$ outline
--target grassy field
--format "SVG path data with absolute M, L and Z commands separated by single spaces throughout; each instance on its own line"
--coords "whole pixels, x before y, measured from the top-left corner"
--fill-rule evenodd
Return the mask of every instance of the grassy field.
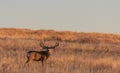
M 24 29 L 6 28 L 2 28 L 4 29 L 0 29 L 0 73 L 120 73 L 120 35 L 118 34 L 112 34 L 96 33 L 92 33 L 76 32 L 64 31 L 44 30 L 36 30 Z M 46 45 L 54 45 L 55 42 L 59 41 L 60 45 L 59 45 L 51 56 L 47 61 L 43 67 L 41 64 L 41 62 L 32 61 L 30 65 L 24 66 L 25 63 L 27 59 L 26 56 L 26 52 L 32 50 L 39 51 L 43 49 L 39 46 L 41 40 L 46 40 Z

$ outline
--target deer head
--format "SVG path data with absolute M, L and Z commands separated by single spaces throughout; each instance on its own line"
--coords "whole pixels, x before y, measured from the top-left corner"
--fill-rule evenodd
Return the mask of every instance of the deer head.
M 55 45 L 51 46 L 47 46 L 45 45 L 45 41 L 44 41 L 40 43 L 40 47 L 41 45 L 42 49 L 46 49 L 50 55 L 51 53 L 52 55 L 53 49 L 54 51 L 56 47 L 60 45 L 58 44 L 60 43 L 56 42 Z

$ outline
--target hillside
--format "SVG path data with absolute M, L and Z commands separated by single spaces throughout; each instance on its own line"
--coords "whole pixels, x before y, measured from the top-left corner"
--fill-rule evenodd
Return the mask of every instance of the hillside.
M 41 40 L 45 39 L 50 40 L 48 39 L 52 40 L 67 41 L 75 41 L 79 42 L 77 41 L 86 42 L 104 42 L 102 41 L 107 42 L 116 43 L 120 43 L 120 35 L 114 34 L 97 33 L 89 33 L 79 32 L 63 31 L 47 30 L 35 30 L 25 29 L 9 28 L 1 28 L 0 31 L 0 38 L 11 38 L 26 39 L 32 39 Z
M 9 28 L 1 28 L 0 31 L 0 73 L 119 73 L 120 71 L 119 69 L 120 65 L 120 45 L 119 47 L 120 41 L 120 35 L 118 34 L 113 34 L 97 33 L 93 33 L 77 32 L 65 31 L 45 30 L 35 30 L 27 29 Z M 59 42 L 60 44 L 56 49 L 54 52 L 54 53 L 47 61 L 44 68 L 43 70 L 41 63 L 40 62 L 32 61 L 31 64 L 25 67 L 24 68 L 24 63 L 25 63 L 27 59 L 26 56 L 26 52 L 32 50 L 40 51 L 42 49 L 39 44 L 44 40 L 46 41 L 46 45 L 52 45 L 56 42 Z

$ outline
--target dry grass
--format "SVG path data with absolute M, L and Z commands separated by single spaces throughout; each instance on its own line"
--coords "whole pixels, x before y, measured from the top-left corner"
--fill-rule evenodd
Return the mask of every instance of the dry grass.
M 14 29 L 16 28 L 7 29 L 3 28 L 5 29 L 0 29 L 0 73 L 120 73 L 120 68 L 119 70 L 120 64 L 120 45 L 119 47 L 120 41 L 120 35 L 111 34 L 93 33 L 82 33 L 65 31 L 59 32 L 52 30 L 39 30 L 19 29 Z M 24 67 L 24 63 L 25 63 L 27 59 L 26 56 L 26 52 L 30 50 L 42 50 L 40 46 L 39 45 L 40 41 L 43 40 L 44 38 L 47 42 L 47 45 L 52 45 L 55 41 L 59 41 L 60 42 L 60 46 L 56 49 L 54 54 L 48 59 L 44 67 L 42 67 L 40 62 L 33 62 L 28 66 Z

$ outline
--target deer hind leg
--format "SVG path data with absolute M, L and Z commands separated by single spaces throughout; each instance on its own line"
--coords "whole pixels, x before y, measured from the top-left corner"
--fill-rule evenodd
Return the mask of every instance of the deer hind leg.
M 24 66 L 25 68 L 28 64 L 28 67 L 31 61 L 29 58 L 25 63 Z
M 35 58 L 31 55 L 28 57 L 26 58 L 28 58 L 26 62 L 25 63 L 26 66 L 28 64 L 29 66 L 30 62 Z
M 25 64 L 30 64 L 31 60 L 29 59 L 28 59 Z
M 29 66 L 30 60 L 27 60 L 24 64 L 23 67 L 26 67 L 28 64 Z

